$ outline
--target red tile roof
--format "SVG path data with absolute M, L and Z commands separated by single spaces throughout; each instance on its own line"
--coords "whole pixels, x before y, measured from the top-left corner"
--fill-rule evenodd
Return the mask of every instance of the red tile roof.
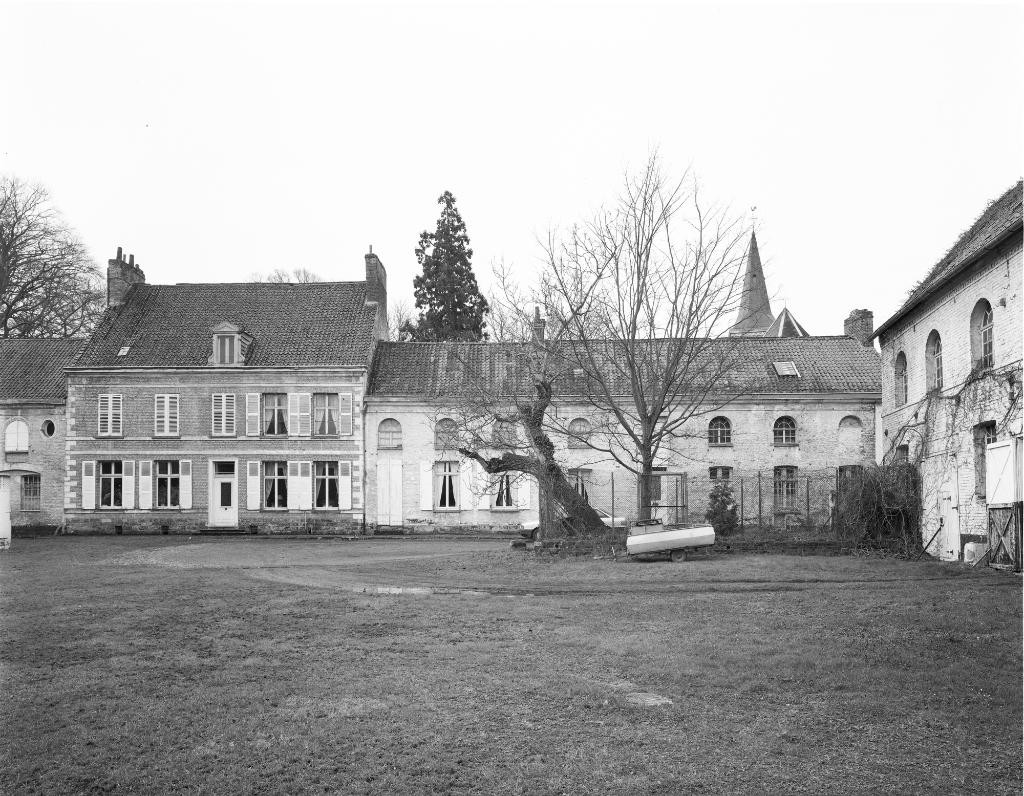
M 160 285 L 138 284 L 131 289 L 124 304 L 107 311 L 76 365 L 89 368 L 176 367 L 206 366 L 211 355 L 213 326 L 225 321 L 239 325 L 252 340 L 246 351 L 246 365 L 258 367 L 305 366 L 368 367 L 373 345 L 374 307 L 365 305 L 365 282 L 323 282 L 298 284 L 226 283 Z M 127 355 L 117 356 L 120 349 L 128 347 Z
M 66 384 L 64 368 L 71 365 L 85 344 L 86 340 L 74 338 L 29 339 L 0 339 L 0 402 L 10 403 L 35 401 L 62 402 L 66 397 Z
M 899 310 L 875 330 L 874 337 L 878 336 L 893 326 L 903 317 L 935 292 L 972 266 L 981 256 L 1013 236 L 1020 238 L 1024 223 L 1022 219 L 1022 197 L 1024 193 L 1024 181 L 1019 181 L 1000 197 L 988 205 L 981 215 L 968 230 L 961 235 L 953 246 L 941 260 L 935 264 L 923 280 L 915 287 Z

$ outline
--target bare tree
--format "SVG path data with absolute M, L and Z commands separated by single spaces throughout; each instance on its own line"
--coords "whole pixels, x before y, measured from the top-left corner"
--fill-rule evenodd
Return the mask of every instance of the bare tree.
M 726 337 L 727 321 L 740 305 L 746 227 L 722 207 L 708 207 L 701 201 L 698 183 L 689 173 L 676 183 L 667 181 L 655 154 L 638 177 L 627 177 L 624 192 L 615 205 L 564 235 L 550 233 L 546 246 L 547 261 L 542 286 L 558 326 L 574 376 L 572 392 L 593 410 L 594 428 L 581 442 L 611 457 L 638 477 L 638 517 L 650 517 L 652 472 L 660 457 L 684 453 L 678 443 L 691 435 L 692 419 L 714 411 L 738 395 L 730 374 L 743 357 L 743 339 Z
M 408 302 L 403 300 L 399 300 L 392 303 L 388 309 L 388 327 L 389 339 L 394 342 L 406 341 L 412 337 L 404 328 L 413 323 L 415 319 L 414 313 Z
M 102 313 L 103 299 L 99 271 L 83 245 L 52 204 L 45 189 L 13 177 L 0 178 L 0 337 L 63 337 L 79 335 L 90 331 Z
M 495 288 L 488 299 L 491 310 L 489 322 L 493 343 L 448 343 L 446 363 L 438 363 L 448 371 L 447 388 L 437 397 L 441 400 L 433 422 L 450 422 L 444 432 L 445 446 L 478 464 L 489 480 L 478 488 L 495 489 L 494 477 L 508 476 L 513 482 L 527 476 L 534 478 L 540 487 L 541 528 L 551 528 L 558 519 L 570 518 L 576 530 L 591 532 L 605 529 L 601 518 L 567 480 L 552 434 L 560 428 L 549 413 L 553 400 L 571 372 L 562 352 L 561 335 L 546 336 L 539 322 L 543 300 L 536 291 L 528 292 L 511 270 L 499 265 L 495 269 Z M 546 516 L 548 508 L 555 510 L 555 516 Z
M 276 284 L 299 284 L 321 282 L 322 278 L 316 272 L 304 267 L 295 267 L 290 270 L 282 268 L 277 268 L 267 273 L 254 272 L 251 276 L 249 281 Z

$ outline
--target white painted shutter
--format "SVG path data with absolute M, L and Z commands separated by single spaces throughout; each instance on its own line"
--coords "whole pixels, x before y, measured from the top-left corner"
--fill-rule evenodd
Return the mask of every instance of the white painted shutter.
M 313 503 L 313 486 L 312 463 L 307 461 L 299 462 L 299 483 L 300 487 L 298 508 L 301 510 L 311 510 Z
M 353 432 L 353 396 L 351 392 L 343 392 L 338 394 L 339 409 L 338 428 L 338 432 L 340 436 L 351 436 Z
M 135 506 L 135 462 L 132 460 L 126 460 L 122 462 L 122 475 L 123 479 L 122 488 L 122 507 L 128 509 L 133 509 Z
M 288 436 L 299 436 L 299 400 L 300 394 L 296 393 L 288 393 L 287 397 L 288 415 Z
M 95 475 L 96 461 L 82 461 L 82 486 L 81 507 L 84 509 L 94 509 L 96 496 Z
M 246 393 L 246 436 L 254 436 L 258 437 L 260 434 L 260 393 Z
M 311 436 L 312 422 L 312 393 L 299 393 L 298 398 L 298 436 L 307 437 Z
M 123 432 L 122 411 L 123 400 L 120 394 L 110 395 L 111 416 L 110 425 L 110 434 L 116 436 L 121 436 Z
M 110 410 L 110 395 L 101 394 L 98 396 L 97 423 L 97 435 L 102 436 L 109 435 L 110 431 L 110 420 L 109 416 Z
M 390 502 L 391 521 L 393 525 L 402 525 L 404 516 L 403 511 L 403 484 L 402 480 L 403 464 L 400 459 L 390 459 L 389 492 L 388 498 Z
M 228 436 L 236 436 L 236 413 L 235 396 L 233 393 L 224 395 L 224 434 Z
M 179 395 L 175 394 L 167 396 L 167 434 L 175 436 L 179 434 L 179 404 L 180 402 Z
M 524 474 L 520 474 L 517 479 L 516 490 L 516 506 L 521 509 L 530 509 L 531 484 L 532 476 Z
M 294 510 L 300 508 L 300 499 L 299 494 L 301 487 L 299 481 L 299 463 L 296 461 L 287 461 L 287 509 Z
M 153 502 L 152 498 L 153 490 L 152 461 L 139 461 L 139 508 L 146 510 L 151 509 Z
M 191 460 L 179 460 L 179 496 L 180 508 L 185 509 L 192 509 L 192 479 Z
M 433 508 L 433 483 L 434 479 L 432 462 L 426 461 L 420 463 L 420 509 L 424 511 L 431 511 Z
M 462 461 L 459 465 L 459 472 L 460 486 L 458 498 L 458 509 L 463 510 L 475 509 L 478 499 L 475 493 L 475 486 L 473 475 L 473 469 L 469 461 Z
M 352 467 L 350 462 L 342 461 L 339 464 L 339 510 L 350 510 L 352 507 Z
M 247 461 L 246 504 L 248 510 L 256 511 L 260 509 L 262 494 L 260 480 L 260 461 Z

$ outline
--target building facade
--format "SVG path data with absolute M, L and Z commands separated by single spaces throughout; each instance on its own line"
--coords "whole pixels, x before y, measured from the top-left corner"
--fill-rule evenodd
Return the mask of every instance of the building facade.
M 1022 333 L 1022 183 L 1018 183 L 990 205 L 912 292 L 902 307 L 877 330 L 882 356 L 882 454 L 886 463 L 904 461 L 919 467 L 923 502 L 921 527 L 929 552 L 946 560 L 961 558 L 965 543 L 987 543 L 988 515 L 993 496 L 999 505 L 1019 501 L 1019 449 L 1021 437 Z M 996 456 L 1001 466 L 991 471 Z
M 366 282 L 196 284 L 150 285 L 132 257 L 126 262 L 120 253 L 108 266 L 108 310 L 68 375 L 66 480 L 64 512 L 71 532 L 185 533 L 208 527 L 267 533 L 360 530 L 363 523 L 363 410 L 368 371 L 377 340 L 386 334 L 386 272 L 376 255 L 366 255 Z
M 0 536 L 14 528 L 58 528 L 63 522 L 63 494 L 65 471 L 65 407 L 66 387 L 64 368 L 73 363 L 84 343 L 83 339 L 16 339 L 0 340 L 0 433 L 3 446 L 0 470 Z

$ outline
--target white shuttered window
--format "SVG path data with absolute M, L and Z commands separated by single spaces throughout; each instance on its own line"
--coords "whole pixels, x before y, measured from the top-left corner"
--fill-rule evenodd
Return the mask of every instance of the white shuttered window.
M 235 436 L 236 432 L 235 414 L 235 394 L 213 394 L 212 399 L 212 421 L 211 436 Z
M 154 436 L 179 436 L 179 394 L 156 394 L 154 402 Z
M 98 425 L 97 430 L 98 436 L 122 436 L 122 410 L 123 400 L 121 394 L 99 394 L 98 399 Z

